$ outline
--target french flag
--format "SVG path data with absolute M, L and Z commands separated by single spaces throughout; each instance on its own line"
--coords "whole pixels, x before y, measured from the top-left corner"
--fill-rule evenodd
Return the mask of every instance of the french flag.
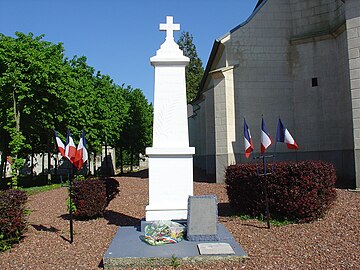
M 245 117 L 244 120 L 244 136 L 245 154 L 246 158 L 250 158 L 249 157 L 254 148 L 253 147 L 252 138 L 250 132 L 250 131 L 246 122 Z
M 81 169 L 83 165 L 88 159 L 88 153 L 86 147 L 86 145 L 85 134 L 83 130 L 82 134 L 81 138 L 80 138 L 76 153 L 74 164 L 77 168 L 79 170 Z
M 287 129 L 282 122 L 280 118 L 279 118 L 277 127 L 276 140 L 278 142 L 286 143 L 288 148 L 291 149 L 298 149 L 298 146 L 290 133 Z
M 67 132 L 67 137 L 65 151 L 65 157 L 68 158 L 71 163 L 74 163 L 74 161 L 76 153 L 76 148 L 74 142 L 72 138 L 69 129 Z
M 267 131 L 265 123 L 263 117 L 262 119 L 261 136 L 260 141 L 261 141 L 260 145 L 261 151 L 262 156 L 263 154 L 266 150 L 272 143 L 272 141 Z
M 65 157 L 65 146 L 59 137 L 56 131 L 54 129 L 56 143 L 59 151 L 62 156 Z

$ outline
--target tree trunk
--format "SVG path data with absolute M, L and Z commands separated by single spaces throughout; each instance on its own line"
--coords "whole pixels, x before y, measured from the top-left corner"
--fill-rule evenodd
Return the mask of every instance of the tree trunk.
M 2 154 L 1 163 L 1 170 L 0 168 L 1 175 L 0 179 L 2 180 L 5 179 L 5 175 L 4 173 L 6 166 L 6 157 L 5 153 Z
M 123 147 L 120 146 L 120 171 L 121 175 L 124 173 L 123 168 L 123 164 L 124 166 L 123 161 Z
M 131 171 L 133 171 L 133 162 L 134 164 L 133 160 L 134 162 L 133 156 L 134 158 L 133 148 L 131 148 L 130 151 L 130 159 L 131 167 Z
M 45 153 L 43 150 L 42 155 L 42 175 L 45 175 Z
M 55 178 L 56 184 L 58 181 L 58 156 L 56 155 L 54 167 Z
M 108 160 L 107 147 L 107 143 L 105 140 L 105 175 L 107 178 L 108 174 Z
M 96 153 L 94 153 L 94 161 L 93 159 L 94 165 L 94 177 L 96 174 Z
M 31 168 L 30 178 L 30 182 L 34 181 L 33 180 L 33 176 L 34 172 L 33 173 L 34 169 L 34 153 L 32 149 L 31 158 L 31 166 L 30 170 Z
M 13 96 L 13 101 L 14 115 L 16 126 L 16 131 L 19 132 L 20 130 L 20 112 L 18 110 L 16 100 L 15 91 L 15 87 L 14 85 Z

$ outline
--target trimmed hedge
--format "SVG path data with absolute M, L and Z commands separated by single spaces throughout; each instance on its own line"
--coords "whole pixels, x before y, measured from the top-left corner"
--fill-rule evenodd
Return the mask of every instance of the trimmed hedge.
M 103 216 L 105 209 L 110 202 L 119 192 L 118 187 L 119 185 L 117 181 L 111 178 L 101 179 L 91 178 L 86 180 L 76 181 L 74 182 L 73 193 L 73 197 L 76 210 L 74 214 L 76 217 L 84 219 L 94 218 L 96 217 Z
M 8 190 L 0 192 L 0 252 L 11 248 L 11 245 L 18 242 L 25 231 L 27 227 L 26 217 L 27 213 L 26 212 L 25 205 L 27 201 L 27 197 L 26 192 L 18 190 Z
M 327 211 L 336 198 L 336 191 L 334 187 L 336 180 L 336 172 L 334 166 L 328 162 L 320 161 L 303 161 L 301 162 L 276 162 L 274 165 L 274 173 L 266 177 L 257 176 L 256 169 L 256 164 L 242 164 L 232 165 L 227 168 L 226 173 L 227 194 L 228 194 L 230 205 L 240 213 L 250 215 L 255 217 L 265 213 L 265 203 L 264 188 L 267 183 L 269 202 L 271 216 L 277 219 L 283 219 L 292 220 L 298 222 L 308 222 L 313 221 L 324 216 Z M 272 163 L 267 164 L 267 171 L 270 172 L 272 168 Z M 259 171 L 263 172 L 263 165 L 258 164 Z

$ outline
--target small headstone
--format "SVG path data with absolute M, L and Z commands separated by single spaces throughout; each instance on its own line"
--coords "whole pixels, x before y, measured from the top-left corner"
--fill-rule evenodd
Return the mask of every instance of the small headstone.
M 218 241 L 218 218 L 217 199 L 215 195 L 204 195 L 202 196 L 189 196 L 188 201 L 188 207 L 187 230 L 187 240 L 192 241 Z
M 202 243 L 197 245 L 199 250 L 200 255 L 220 255 L 235 254 L 235 253 L 232 247 L 227 243 Z

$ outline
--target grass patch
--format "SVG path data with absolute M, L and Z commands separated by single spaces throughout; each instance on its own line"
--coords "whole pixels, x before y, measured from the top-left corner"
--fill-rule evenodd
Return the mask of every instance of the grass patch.
M 239 214 L 241 215 L 236 215 L 235 217 L 245 221 L 255 219 L 261 222 L 267 222 L 266 217 L 267 216 L 261 215 L 255 217 L 245 214 Z M 295 223 L 295 221 L 284 219 L 277 219 L 273 218 L 275 219 L 270 219 L 270 224 L 273 226 L 284 226 Z
M 39 193 L 56 189 L 62 187 L 62 185 L 60 182 L 59 184 L 55 184 L 40 186 L 31 187 L 27 188 L 19 188 L 19 190 L 22 190 L 26 192 L 28 196 L 34 195 Z

